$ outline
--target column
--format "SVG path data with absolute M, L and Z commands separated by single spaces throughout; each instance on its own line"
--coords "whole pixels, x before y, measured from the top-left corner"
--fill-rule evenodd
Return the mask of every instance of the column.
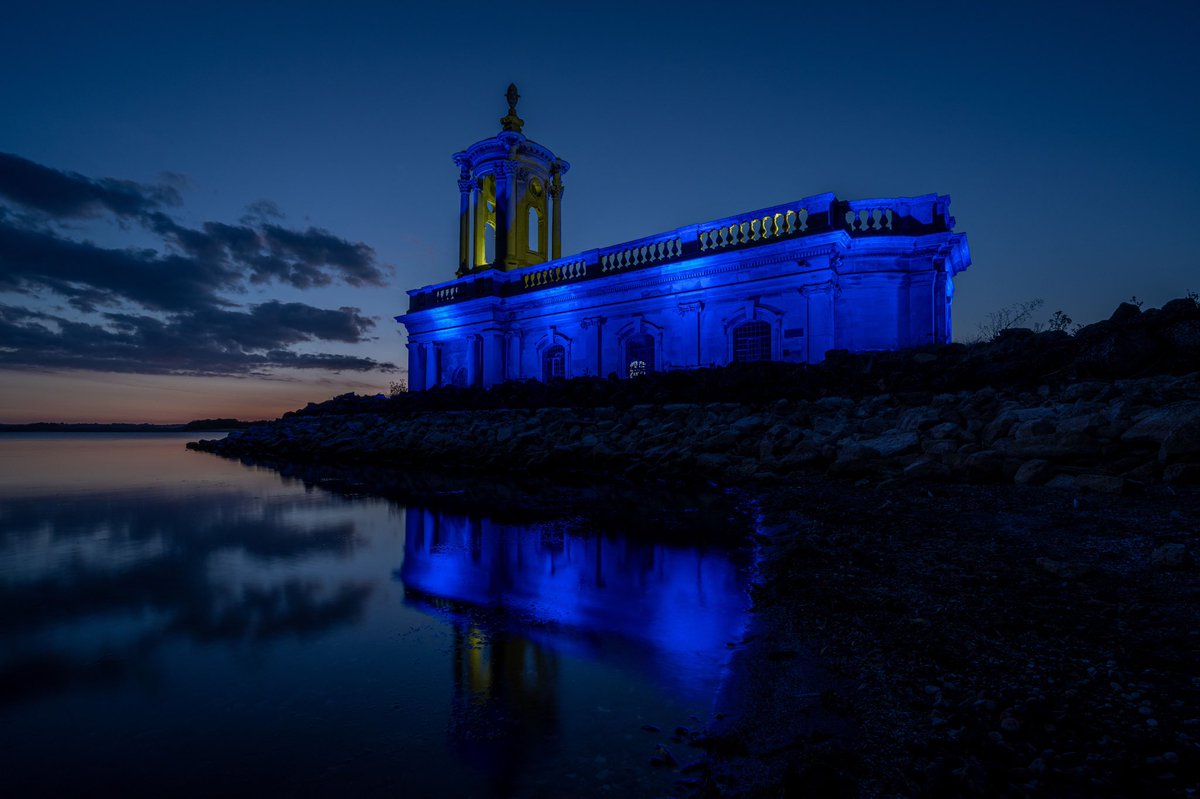
M 505 218 L 502 225 L 497 224 L 497 237 L 496 260 L 502 262 L 505 269 L 513 269 L 518 265 L 515 257 L 517 237 L 516 233 L 517 219 L 517 174 L 518 166 L 515 161 L 510 160 L 502 163 L 505 179 L 505 196 L 504 200 Z M 504 231 L 503 248 L 500 244 L 500 235 L 501 226 Z
M 422 391 L 425 387 L 425 382 L 424 366 L 421 362 L 423 345 L 412 342 L 406 344 L 408 352 L 408 382 L 410 391 Z
M 482 385 L 486 388 L 506 380 L 505 369 L 505 340 L 503 332 L 496 330 L 488 330 L 481 335 L 482 357 Z
M 441 344 L 436 342 L 431 342 L 424 345 L 425 349 L 425 363 L 426 367 L 425 388 L 427 390 L 436 387 L 440 385 L 440 366 Z
M 595 316 L 597 317 L 588 317 L 582 320 L 581 325 L 582 329 L 586 331 L 595 328 L 595 333 L 592 337 L 595 349 L 594 366 L 594 374 L 599 377 L 604 377 L 603 366 L 603 326 L 606 321 L 605 317 Z
M 561 258 L 561 200 L 563 189 L 560 174 L 556 171 L 553 175 L 549 189 L 551 204 L 551 219 L 552 225 L 551 232 L 551 251 L 550 260 Z
M 508 379 L 521 379 L 524 377 L 523 370 L 523 331 L 518 329 L 510 332 L 508 335 L 509 357 Z
M 476 179 L 472 188 L 474 213 L 474 257 L 472 263 L 476 266 L 483 266 L 486 262 L 486 227 L 488 212 L 480 180 Z
M 457 274 L 461 276 L 469 272 L 471 267 L 470 228 L 470 210 L 471 192 L 474 185 L 474 181 L 464 177 L 458 181 L 460 192 L 460 220 L 459 243 L 459 266 Z
M 467 349 L 467 386 L 474 387 L 479 384 L 479 347 L 480 343 L 479 336 L 475 334 L 471 334 L 466 337 Z

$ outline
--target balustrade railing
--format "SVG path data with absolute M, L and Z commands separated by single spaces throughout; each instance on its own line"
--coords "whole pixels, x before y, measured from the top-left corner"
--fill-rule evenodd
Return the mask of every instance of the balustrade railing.
M 845 212 L 844 218 L 849 230 L 861 232 L 870 231 L 893 230 L 893 211 L 889 208 L 858 208 L 852 207 Z
M 643 239 L 635 242 L 618 245 L 599 251 L 600 272 L 606 273 L 663 261 L 680 256 L 683 251 L 681 239 L 672 233 L 664 237 L 654 237 L 650 240 Z
M 489 273 L 488 279 L 480 280 L 473 275 L 463 281 L 412 291 L 411 311 L 487 295 L 506 296 L 568 281 L 581 280 L 688 258 L 839 230 L 854 236 L 893 235 L 916 235 L 953 229 L 954 219 L 949 214 L 949 197 L 933 194 L 912 197 L 840 201 L 828 193 L 781 205 L 627 242 L 510 273 Z
M 698 235 L 701 251 L 711 251 L 735 245 L 773 240 L 802 233 L 808 230 L 807 222 L 809 215 L 807 208 L 801 207 L 733 222 L 727 225 L 723 223 L 716 227 L 699 226 Z
M 532 288 L 575 279 L 585 276 L 587 271 L 586 261 L 580 259 L 536 271 L 523 273 L 521 277 L 524 288 Z

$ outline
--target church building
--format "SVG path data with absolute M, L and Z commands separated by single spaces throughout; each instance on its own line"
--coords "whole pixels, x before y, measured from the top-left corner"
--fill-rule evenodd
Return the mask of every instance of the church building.
M 516 87 L 510 84 L 501 132 L 453 155 L 459 170 L 459 263 L 453 280 L 409 291 L 409 310 L 397 319 L 408 330 L 409 390 L 418 391 L 442 385 L 490 386 L 503 381 L 532 378 L 544 381 L 588 375 L 634 377 L 653 371 L 707 367 L 747 361 L 820 362 L 828 350 L 890 350 L 950 341 L 954 276 L 971 265 L 966 235 L 955 231 L 949 196 L 939 194 L 847 201 L 827 193 L 563 257 L 561 243 L 563 181 L 570 164 L 523 134 Z

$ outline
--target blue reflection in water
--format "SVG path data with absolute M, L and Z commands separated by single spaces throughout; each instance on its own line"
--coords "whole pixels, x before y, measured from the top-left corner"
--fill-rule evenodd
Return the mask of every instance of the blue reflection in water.
M 708 711 L 724 662 L 727 641 L 738 637 L 747 604 L 741 561 L 724 549 L 597 533 L 580 524 L 508 524 L 374 498 L 323 491 L 306 468 L 287 469 L 299 479 L 184 450 L 182 438 L 0 438 L 0 788 L 6 796 L 83 794 L 177 796 L 382 793 L 460 797 L 670 794 L 674 775 L 646 768 L 655 741 L 637 729 L 645 720 L 668 727 Z
M 562 739 L 559 716 L 560 658 L 566 656 L 603 661 L 651 678 L 658 685 L 691 697 L 713 697 L 729 653 L 727 643 L 740 637 L 747 613 L 746 577 L 728 551 L 666 544 L 574 530 L 564 524 L 514 525 L 411 506 L 406 513 L 405 561 L 396 574 L 405 583 L 407 601 L 450 621 L 454 629 L 452 706 L 448 732 L 453 747 L 466 762 L 488 773 L 495 795 L 512 795 L 533 752 L 544 759 Z
M 411 507 L 406 516 L 405 561 L 398 574 L 407 588 L 431 597 L 511 612 L 533 627 L 530 634 L 548 636 L 547 625 L 554 625 L 552 641 L 558 646 L 580 652 L 589 634 L 599 633 L 641 643 L 643 655 L 660 669 L 663 681 L 718 680 L 729 642 L 739 638 L 748 608 L 745 574 L 727 551 L 573 531 L 562 525 L 522 526 L 499 524 L 485 518 L 457 516 Z

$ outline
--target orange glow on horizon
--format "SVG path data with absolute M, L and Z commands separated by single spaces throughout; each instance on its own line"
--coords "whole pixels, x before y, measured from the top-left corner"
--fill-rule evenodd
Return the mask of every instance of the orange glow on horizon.
M 208 377 L 120 374 L 81 371 L 52 373 L 8 370 L 0 373 L 0 423 L 19 424 L 38 422 L 179 424 L 197 419 L 224 418 L 251 420 L 275 418 L 285 412 L 347 392 L 365 394 L 386 393 L 389 381 L 396 376 L 381 374 L 355 376 L 294 372 L 273 377 Z

